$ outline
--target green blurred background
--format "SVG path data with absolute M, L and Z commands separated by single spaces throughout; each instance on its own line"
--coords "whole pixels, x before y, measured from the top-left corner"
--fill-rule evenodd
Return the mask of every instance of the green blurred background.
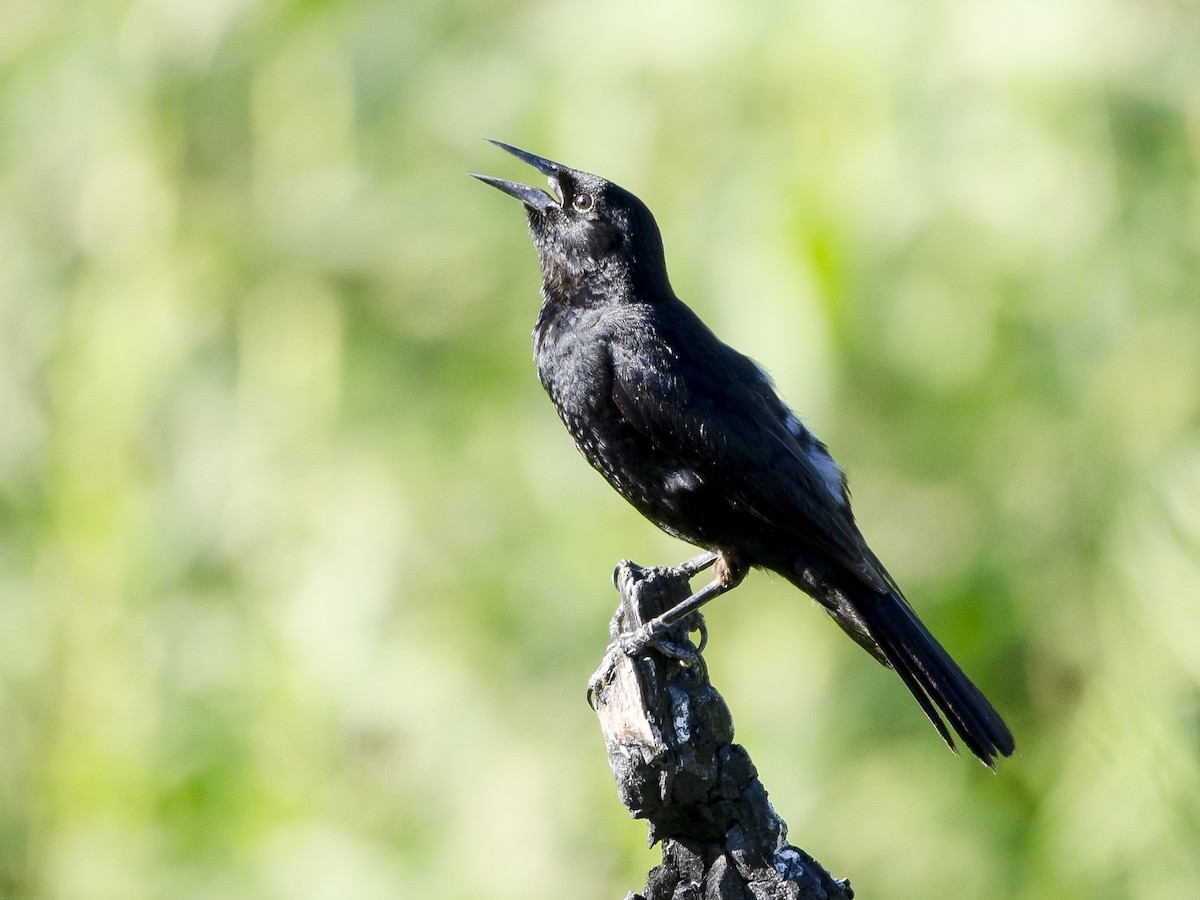
M 620 898 L 658 858 L 618 803 L 583 687 L 605 644 L 614 561 L 676 562 L 690 551 L 642 522 L 577 456 L 536 382 L 528 348 L 539 280 L 519 205 L 465 176 L 538 177 L 479 138 L 490 135 L 613 179 L 645 198 L 663 225 L 674 286 L 727 340 L 760 360 L 850 473 L 860 524 L 922 615 L 1010 720 L 1020 751 L 995 774 L 946 752 L 896 678 L 871 662 L 797 592 L 760 573 L 709 610 L 711 670 L 792 838 L 869 898 L 1200 897 L 1200 6 L 1187 0 L 932 2 L 322 2 L 42 2 L 0 8 L 0 898 Z

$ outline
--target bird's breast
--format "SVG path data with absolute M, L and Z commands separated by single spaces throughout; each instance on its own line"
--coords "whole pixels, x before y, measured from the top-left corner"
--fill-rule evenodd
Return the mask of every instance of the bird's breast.
M 666 452 L 624 415 L 613 399 L 613 358 L 622 356 L 614 344 L 629 339 L 630 323 L 620 312 L 543 308 L 534 332 L 534 348 L 539 378 L 580 453 L 632 506 L 668 533 L 702 546 L 723 547 L 747 527 L 745 511 L 739 509 L 720 482 Z M 652 329 L 639 329 L 642 341 Z

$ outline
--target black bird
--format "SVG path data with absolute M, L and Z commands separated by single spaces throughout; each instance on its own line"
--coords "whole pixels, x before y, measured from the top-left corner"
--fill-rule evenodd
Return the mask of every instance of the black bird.
M 649 209 L 633 194 L 603 179 L 493 140 L 546 176 L 553 195 L 530 186 L 479 175 L 473 176 L 522 201 L 543 274 L 542 303 L 532 335 L 538 375 L 580 452 L 624 498 L 661 529 L 710 552 L 684 564 L 691 574 L 714 564 L 715 580 L 643 630 L 626 649 L 633 651 L 661 637 L 669 625 L 740 582 L 751 566 L 773 570 L 816 599 L 847 634 L 900 677 L 948 745 L 955 748 L 939 710 L 973 754 L 990 767 L 996 754 L 1011 755 L 1015 741 L 1000 716 L 918 619 L 855 525 L 845 475 L 825 448 L 778 396 L 770 378 L 755 362 L 723 343 L 671 290 L 659 229 Z

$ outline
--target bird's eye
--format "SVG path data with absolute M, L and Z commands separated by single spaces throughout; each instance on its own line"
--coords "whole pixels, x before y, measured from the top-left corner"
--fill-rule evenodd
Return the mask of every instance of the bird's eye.
M 574 209 L 580 212 L 585 212 L 591 209 L 594 203 L 593 195 L 587 193 L 579 193 L 574 196 L 573 201 Z

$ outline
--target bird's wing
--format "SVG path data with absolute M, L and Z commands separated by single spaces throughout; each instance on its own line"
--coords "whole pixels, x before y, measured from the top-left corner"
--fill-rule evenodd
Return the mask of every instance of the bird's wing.
M 778 397 L 767 375 L 751 360 L 719 341 L 705 328 L 701 346 L 673 347 L 645 335 L 627 354 L 619 341 L 613 347 L 611 392 L 613 402 L 626 420 L 665 454 L 689 467 L 706 482 L 723 484 L 732 499 L 774 529 L 828 555 L 876 591 L 885 592 L 895 584 L 869 548 L 855 525 L 842 475 L 821 444 L 799 422 Z

